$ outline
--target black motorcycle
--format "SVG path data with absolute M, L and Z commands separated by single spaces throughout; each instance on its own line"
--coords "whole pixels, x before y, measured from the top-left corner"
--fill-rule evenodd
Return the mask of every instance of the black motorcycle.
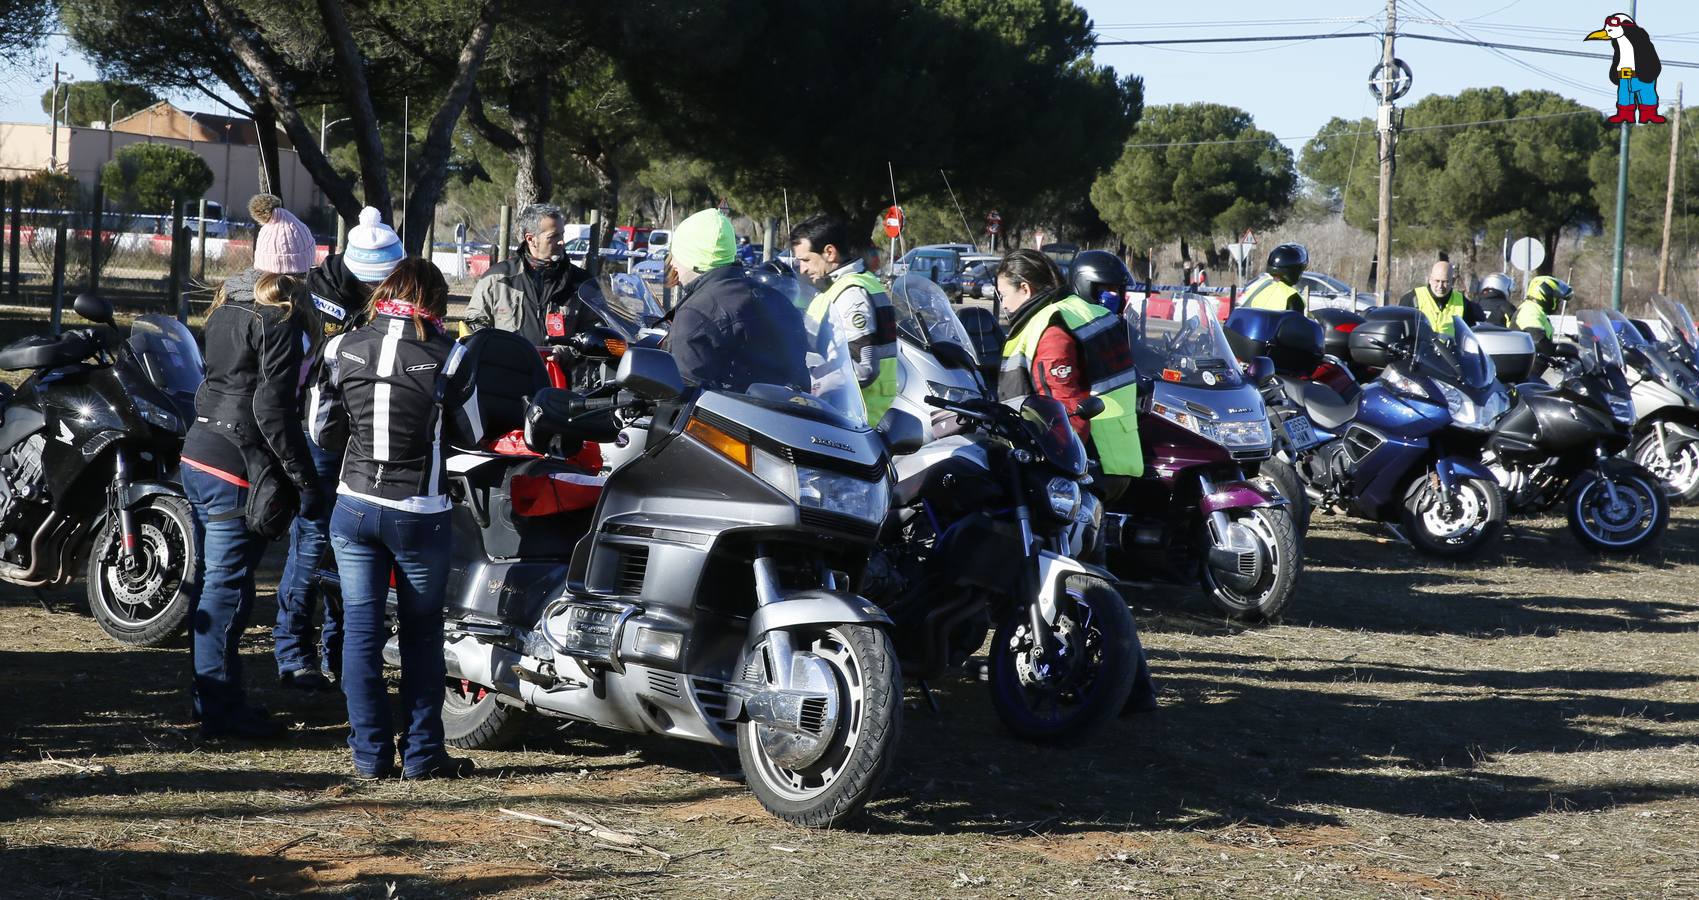
M 16 389 L 0 388 L 0 580 L 27 587 L 59 587 L 72 583 L 86 563 L 88 606 L 101 629 L 124 645 L 157 647 L 181 632 L 191 602 L 183 589 L 194 571 L 197 551 L 190 511 L 176 469 L 204 367 L 195 339 L 179 321 L 156 314 L 137 318 L 126 341 L 114 324 L 111 303 L 86 295 L 75 300 L 76 313 L 104 327 L 25 337 L 0 350 L 0 370 L 32 372 Z
M 1494 360 L 1500 379 L 1514 386 L 1517 400 L 1489 435 L 1484 461 L 1494 473 L 1513 511 L 1549 509 L 1562 502 L 1571 532 L 1584 547 L 1596 553 L 1635 553 L 1656 543 L 1666 528 L 1670 504 L 1656 475 L 1637 462 L 1616 456 L 1630 445 L 1634 408 L 1624 370 L 1624 358 L 1610 319 L 1600 310 L 1587 310 L 1578 314 L 1578 345 L 1560 344 L 1551 364 L 1559 384 L 1526 383 L 1535 356 L 1532 338 L 1520 331 L 1484 330 L 1477 336 Z

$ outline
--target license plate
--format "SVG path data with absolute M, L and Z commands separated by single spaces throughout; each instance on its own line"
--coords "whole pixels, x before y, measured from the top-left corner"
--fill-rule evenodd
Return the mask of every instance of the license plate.
M 1284 422 L 1284 428 L 1295 452 L 1301 452 L 1313 446 L 1319 442 L 1316 436 L 1311 421 L 1304 415 L 1300 414 L 1288 419 Z

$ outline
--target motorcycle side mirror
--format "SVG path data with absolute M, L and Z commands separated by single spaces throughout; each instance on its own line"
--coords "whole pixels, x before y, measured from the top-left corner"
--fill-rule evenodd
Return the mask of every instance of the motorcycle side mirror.
M 1563 359 L 1579 359 L 1579 349 L 1576 345 L 1567 343 L 1559 343 L 1553 345 L 1552 354 L 1553 357 Z
M 878 424 L 876 429 L 892 456 L 908 455 L 918 451 L 926 442 L 926 427 L 918 418 L 895 408 L 889 408 Z
M 113 307 L 109 301 L 93 294 L 84 293 L 78 296 L 74 302 L 73 308 L 76 313 L 83 318 L 98 324 L 112 324 L 113 318 Z
M 1268 379 L 1274 376 L 1276 372 L 1275 366 L 1271 358 L 1266 356 L 1256 356 L 1247 365 L 1247 374 L 1253 384 L 1261 384 Z
M 1075 408 L 1073 415 L 1082 419 L 1089 420 L 1101 414 L 1105 408 L 1104 401 L 1099 397 L 1093 396 L 1085 399 Z
M 674 399 L 683 393 L 684 384 L 676 362 L 669 352 L 654 349 L 636 347 L 627 349 L 621 357 L 615 380 L 620 387 L 645 400 L 662 401 Z
M 628 348 L 628 343 L 622 334 L 610 328 L 599 326 L 594 326 L 570 337 L 568 345 L 582 357 L 605 360 L 610 360 L 622 357 Z

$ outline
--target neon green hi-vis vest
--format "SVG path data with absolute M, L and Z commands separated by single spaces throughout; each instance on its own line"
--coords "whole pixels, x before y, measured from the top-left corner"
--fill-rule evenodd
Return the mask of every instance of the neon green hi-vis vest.
M 1278 311 L 1296 310 L 1307 314 L 1307 306 L 1302 294 L 1293 287 L 1265 273 L 1247 285 L 1240 301 L 1241 308 L 1264 309 Z
M 1417 308 L 1425 317 L 1434 331 L 1449 336 L 1455 336 L 1454 318 L 1465 316 L 1466 302 L 1462 293 L 1454 290 L 1449 294 L 1443 306 L 1437 301 L 1429 287 L 1425 284 L 1415 288 L 1413 292 Z
M 1138 432 L 1137 372 L 1133 364 L 1130 336 L 1125 320 L 1101 306 L 1088 302 L 1074 294 L 1048 304 L 1033 315 L 1022 329 L 1005 343 L 999 381 L 1000 401 L 1014 406 L 1037 389 L 1031 375 L 1032 360 L 1045 330 L 1056 320 L 1078 343 L 1092 394 L 1102 399 L 1105 411 L 1090 420 L 1090 435 L 1104 474 L 1137 477 L 1143 475 L 1144 463 Z
M 1553 337 L 1554 331 L 1549 316 L 1540 302 L 1532 299 L 1528 299 L 1523 301 L 1517 309 L 1515 326 L 1519 331 L 1537 327 L 1542 330 L 1548 340 Z
M 806 310 L 807 317 L 814 322 L 822 321 L 837 299 L 851 286 L 861 287 L 869 296 L 874 318 L 872 324 L 836 321 L 837 327 L 848 332 L 872 335 L 875 342 L 878 372 L 871 382 L 861 387 L 869 423 L 877 425 L 898 395 L 897 333 L 894 307 L 884 286 L 874 274 L 858 271 L 838 277 L 827 290 L 817 295 Z

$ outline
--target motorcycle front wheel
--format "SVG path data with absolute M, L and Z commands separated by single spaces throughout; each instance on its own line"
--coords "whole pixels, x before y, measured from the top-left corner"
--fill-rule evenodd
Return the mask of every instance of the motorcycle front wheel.
M 1033 636 L 1031 609 L 1023 605 L 1004 616 L 994 635 L 989 658 L 989 675 L 993 706 L 1003 724 L 1019 738 L 1043 743 L 1080 739 L 1120 714 L 1131 691 L 1138 667 L 1138 646 L 1133 618 L 1124 598 L 1111 584 L 1099 578 L 1076 575 L 1067 580 L 1055 622 L 1051 623 L 1050 651 L 1041 653 Z
M 1506 523 L 1507 511 L 1502 491 L 1496 482 L 1473 477 L 1462 477 L 1455 481 L 1455 495 L 1448 504 L 1437 484 L 1437 475 L 1430 472 L 1415 480 L 1407 491 L 1401 510 L 1401 520 L 1407 536 L 1418 550 L 1428 555 L 1449 559 L 1468 558 L 1480 553 L 1500 535 Z
M 117 515 L 110 515 L 96 534 L 87 556 L 86 593 L 91 613 L 102 630 L 123 645 L 152 648 L 165 645 L 186 629 L 191 600 L 186 589 L 197 564 L 192 515 L 188 502 L 181 497 L 163 494 L 151 496 L 130 511 L 137 542 L 129 564 L 123 560 L 123 539 Z
M 1660 444 L 1657 432 L 1653 431 L 1640 439 L 1633 447 L 1632 454 L 1634 461 L 1647 469 L 1657 477 L 1669 498 L 1675 503 L 1686 504 L 1699 500 L 1699 442 L 1676 437 Z
M 1256 571 L 1247 577 L 1243 570 L 1221 572 L 1207 561 L 1204 566 L 1204 575 L 1211 599 L 1219 610 L 1230 618 L 1245 621 L 1269 621 L 1278 618 L 1291 603 L 1302 564 L 1299 531 L 1288 508 L 1255 508 L 1230 512 L 1231 523 L 1249 531 L 1261 552 Z
M 885 631 L 864 625 L 843 624 L 827 627 L 803 627 L 790 631 L 796 655 L 812 655 L 830 674 L 830 688 L 836 690 L 836 715 L 825 733 L 808 735 L 822 744 L 804 762 L 790 767 L 776 758 L 789 739 L 786 732 L 746 720 L 738 724 L 738 753 L 750 789 L 768 812 L 792 824 L 823 828 L 832 827 L 858 814 L 877 792 L 893 764 L 901 730 L 902 681 L 894 647 Z M 752 651 L 751 660 L 765 657 L 765 642 Z
M 1667 526 L 1670 502 L 1656 476 L 1642 466 L 1634 465 L 1612 475 L 1595 469 L 1584 471 L 1577 476 L 1569 491 L 1566 510 L 1570 530 L 1583 546 L 1594 553 L 1633 554 L 1645 550 L 1660 540 Z

